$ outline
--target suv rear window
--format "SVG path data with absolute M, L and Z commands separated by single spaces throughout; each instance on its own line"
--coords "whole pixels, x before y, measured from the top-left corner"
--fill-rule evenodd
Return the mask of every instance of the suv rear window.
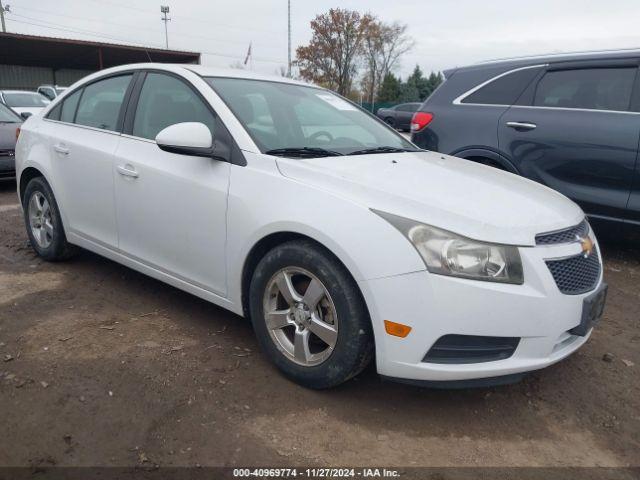
M 488 84 L 464 98 L 460 103 L 467 104 L 509 105 L 514 104 L 520 95 L 539 72 L 539 68 L 532 67 L 514 71 L 492 81 Z
M 587 69 L 559 70 L 547 72 L 537 86 L 534 101 L 535 106 L 601 110 L 628 111 L 637 68 L 591 68 Z

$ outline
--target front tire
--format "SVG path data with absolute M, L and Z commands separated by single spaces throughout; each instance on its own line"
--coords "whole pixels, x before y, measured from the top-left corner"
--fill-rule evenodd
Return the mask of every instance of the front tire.
M 385 124 L 386 122 L 391 128 L 395 128 L 395 119 L 391 117 L 387 117 L 385 120 Z
M 368 312 L 357 285 L 343 265 L 327 251 L 312 241 L 288 241 L 267 253 L 257 266 L 250 285 L 250 316 L 261 348 L 275 365 L 289 378 L 308 388 L 321 389 L 333 387 L 346 381 L 361 372 L 369 363 L 373 355 L 373 335 Z
M 39 256 L 48 261 L 58 261 L 70 258 L 75 252 L 75 248 L 67 242 L 59 210 L 53 193 L 47 181 L 42 177 L 36 177 L 29 181 L 23 195 L 23 207 L 24 217 L 27 233 L 32 247 Z

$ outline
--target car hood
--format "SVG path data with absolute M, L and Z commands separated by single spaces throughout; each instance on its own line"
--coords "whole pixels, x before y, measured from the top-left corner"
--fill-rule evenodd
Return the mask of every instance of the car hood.
M 14 150 L 16 143 L 16 129 L 22 124 L 18 123 L 0 123 L 0 150 Z
M 277 158 L 278 167 L 284 176 L 334 193 L 370 208 L 405 217 L 482 241 L 528 246 L 535 245 L 535 235 L 576 225 L 584 218 L 584 214 L 578 206 L 561 194 L 528 179 L 469 161 L 433 152 L 408 152 L 395 154 L 382 154 L 306 159 Z

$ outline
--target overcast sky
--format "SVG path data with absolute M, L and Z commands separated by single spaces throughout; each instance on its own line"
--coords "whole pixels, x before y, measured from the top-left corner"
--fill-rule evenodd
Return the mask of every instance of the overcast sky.
M 640 47 L 640 0 L 537 0 L 526 2 L 507 0 L 339 0 L 292 0 L 292 36 L 293 48 L 308 41 L 311 34 L 309 23 L 315 15 L 336 6 L 371 13 L 388 22 L 397 21 L 408 24 L 410 34 L 416 42 L 415 49 L 404 57 L 398 72 L 405 77 L 417 63 L 427 72 L 490 59 L 554 52 Z M 277 0 L 2 0 L 10 5 L 11 13 L 7 14 L 7 29 L 12 32 L 164 47 L 164 25 L 161 21 L 160 4 L 170 5 L 169 48 L 202 52 L 202 64 L 224 67 L 243 60 L 250 41 L 253 42 L 254 70 L 272 74 L 287 62 L 287 0 Z

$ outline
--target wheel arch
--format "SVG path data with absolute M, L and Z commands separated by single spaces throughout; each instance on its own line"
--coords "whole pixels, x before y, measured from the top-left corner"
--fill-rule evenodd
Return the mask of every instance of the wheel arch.
M 24 202 L 24 193 L 28 184 L 33 178 L 42 177 L 51 185 L 42 171 L 32 166 L 24 168 L 20 174 L 18 182 L 19 187 L 18 191 L 21 204 Z
M 508 158 L 497 152 L 484 148 L 467 148 L 452 153 L 451 155 L 473 161 L 486 164 L 492 166 L 496 166 L 508 172 L 520 175 L 520 173 L 516 167 Z M 496 165 L 492 165 L 493 162 Z
M 326 252 L 340 264 L 345 270 L 353 281 L 368 312 L 368 306 L 364 295 L 353 273 L 341 258 L 325 245 L 319 241 L 305 234 L 293 231 L 281 231 L 268 234 L 257 241 L 249 251 L 244 262 L 241 275 L 241 302 L 243 315 L 249 319 L 249 290 L 252 277 L 261 259 L 272 249 L 287 242 L 298 240 L 302 240 L 310 242 Z

